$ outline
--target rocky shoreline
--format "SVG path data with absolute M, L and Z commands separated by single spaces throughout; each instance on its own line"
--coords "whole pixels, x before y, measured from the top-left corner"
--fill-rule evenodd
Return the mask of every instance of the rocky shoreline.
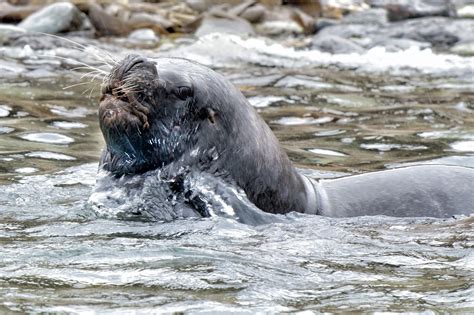
M 19 35 L 25 32 L 36 32 L 65 35 L 75 35 L 88 38 L 116 37 L 125 39 L 128 44 L 146 48 L 159 48 L 162 44 L 184 36 L 201 37 L 215 32 L 245 36 L 262 36 L 275 39 L 286 38 L 287 44 L 300 48 L 310 48 L 334 54 L 362 53 L 375 47 L 382 47 L 389 51 L 399 51 L 415 47 L 464 55 L 474 55 L 474 1 L 418 0 L 414 1 L 392 0 L 334 0 L 308 1 L 304 4 L 300 1 L 249 0 L 244 2 L 232 1 L 198 0 L 153 2 L 139 1 L 99 1 L 91 2 L 79 0 L 68 2 L 56 2 L 36 0 L 25 1 L 3 0 L 0 4 L 0 43 L 5 46 L 16 45 Z

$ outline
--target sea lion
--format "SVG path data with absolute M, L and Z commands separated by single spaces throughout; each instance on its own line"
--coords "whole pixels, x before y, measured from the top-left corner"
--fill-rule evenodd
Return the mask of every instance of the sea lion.
M 454 166 L 416 166 L 345 177 L 339 179 L 315 181 L 304 176 L 297 171 L 267 125 L 239 90 L 220 74 L 198 63 L 178 58 L 149 59 L 133 55 L 124 59 L 112 70 L 104 88 L 99 107 L 100 125 L 106 144 L 100 163 L 100 174 L 96 194 L 119 189 L 115 203 L 118 208 L 130 203 L 136 214 L 151 213 L 153 218 L 170 219 L 182 216 L 209 216 L 213 206 L 222 201 L 230 212 L 255 206 L 267 213 L 281 214 L 293 211 L 335 217 L 343 217 L 371 215 L 448 217 L 457 214 L 469 214 L 474 212 L 474 169 Z M 206 187 L 206 193 L 196 192 L 197 181 Z M 208 197 L 210 193 L 214 198 L 212 203 Z M 205 185 L 216 180 L 215 185 Z

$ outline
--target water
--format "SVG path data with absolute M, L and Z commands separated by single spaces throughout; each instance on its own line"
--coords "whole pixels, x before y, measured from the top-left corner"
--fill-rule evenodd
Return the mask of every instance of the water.
M 15 56 L 5 46 L 0 52 L 0 69 L 10 69 L 1 80 L 0 91 L 0 311 L 116 314 L 170 312 L 272 313 L 305 311 L 326 312 L 474 312 L 474 216 L 445 219 L 369 217 L 338 219 L 292 214 L 281 216 L 278 223 L 250 226 L 222 217 L 180 220 L 166 223 L 138 222 L 98 216 L 87 203 L 95 181 L 102 140 L 96 116 L 98 89 L 85 91 L 89 86 L 64 87 L 77 83 L 81 75 L 72 73 L 73 62 L 60 65 L 48 60 L 49 72 L 38 72 L 39 66 Z M 198 42 L 170 48 L 160 54 L 183 54 L 211 63 L 238 85 L 270 125 L 295 164 L 311 176 L 328 177 L 419 163 L 435 163 L 474 166 L 474 117 L 472 59 L 410 51 L 408 56 L 430 57 L 438 63 L 423 64 L 395 59 L 371 62 L 368 55 L 353 63 L 354 57 L 319 55 L 314 52 L 298 53 L 297 58 L 289 56 L 287 49 L 270 45 L 265 42 L 232 40 L 232 54 L 209 53 L 206 41 L 227 41 L 221 38 L 211 37 Z M 88 60 L 76 50 L 57 47 L 56 54 L 72 56 L 78 60 Z M 45 65 L 44 58 L 34 58 L 39 52 L 23 49 L 38 64 Z M 98 43 L 110 51 L 119 50 L 112 44 Z M 207 52 L 199 56 L 199 46 Z

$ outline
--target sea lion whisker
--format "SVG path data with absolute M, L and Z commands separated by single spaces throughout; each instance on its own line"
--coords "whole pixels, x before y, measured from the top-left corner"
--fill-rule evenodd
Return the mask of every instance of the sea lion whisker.
M 92 82 L 99 76 L 103 74 L 101 73 L 96 73 L 92 78 L 90 81 L 91 82 Z
M 64 90 L 78 86 L 84 85 L 86 84 L 90 84 L 90 82 L 82 82 L 80 83 L 74 84 L 61 88 Z
M 85 95 L 88 91 L 89 93 L 90 88 L 91 89 L 93 88 L 92 87 L 88 88 L 81 93 L 81 95 Z M 88 81 L 87 83 L 89 83 Z
M 96 71 L 98 70 L 94 70 L 92 71 L 91 71 L 82 75 L 80 78 L 81 80 L 88 77 L 93 75 L 95 76 L 96 74 L 100 75 L 103 73 Z
M 92 45 L 86 46 L 79 43 L 70 39 L 52 34 L 45 33 L 41 32 L 36 32 L 36 33 L 54 38 L 56 38 L 70 43 L 76 46 L 81 51 L 86 52 L 89 46 L 90 47 L 91 47 L 102 53 L 105 53 L 115 65 L 119 63 L 118 62 L 112 58 L 112 57 L 107 51 L 103 50 L 98 47 L 94 45 Z M 95 53 L 91 53 L 106 65 L 110 67 L 112 67 L 113 66 L 109 64 L 106 59 Z
M 58 56 L 48 55 L 39 55 L 42 56 L 56 58 L 63 60 L 65 60 L 71 62 L 75 62 L 86 67 L 87 67 L 92 70 L 96 70 L 102 72 L 103 74 L 107 74 L 107 72 L 99 68 L 86 64 L 86 63 L 75 60 L 75 59 Z
M 69 69 L 72 71 L 83 70 L 85 69 L 90 70 L 90 67 L 80 66 L 76 67 Z
M 89 99 L 93 98 L 92 97 L 92 94 L 95 89 L 96 86 L 94 84 L 93 86 L 90 93 L 89 94 Z

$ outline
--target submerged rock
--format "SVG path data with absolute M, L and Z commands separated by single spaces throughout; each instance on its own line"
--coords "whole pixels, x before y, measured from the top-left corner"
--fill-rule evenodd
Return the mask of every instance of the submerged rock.
M 48 33 L 56 33 L 81 30 L 86 28 L 87 20 L 86 16 L 73 4 L 66 2 L 60 2 L 48 6 L 30 15 L 18 25 L 19 27 L 29 31 Z

